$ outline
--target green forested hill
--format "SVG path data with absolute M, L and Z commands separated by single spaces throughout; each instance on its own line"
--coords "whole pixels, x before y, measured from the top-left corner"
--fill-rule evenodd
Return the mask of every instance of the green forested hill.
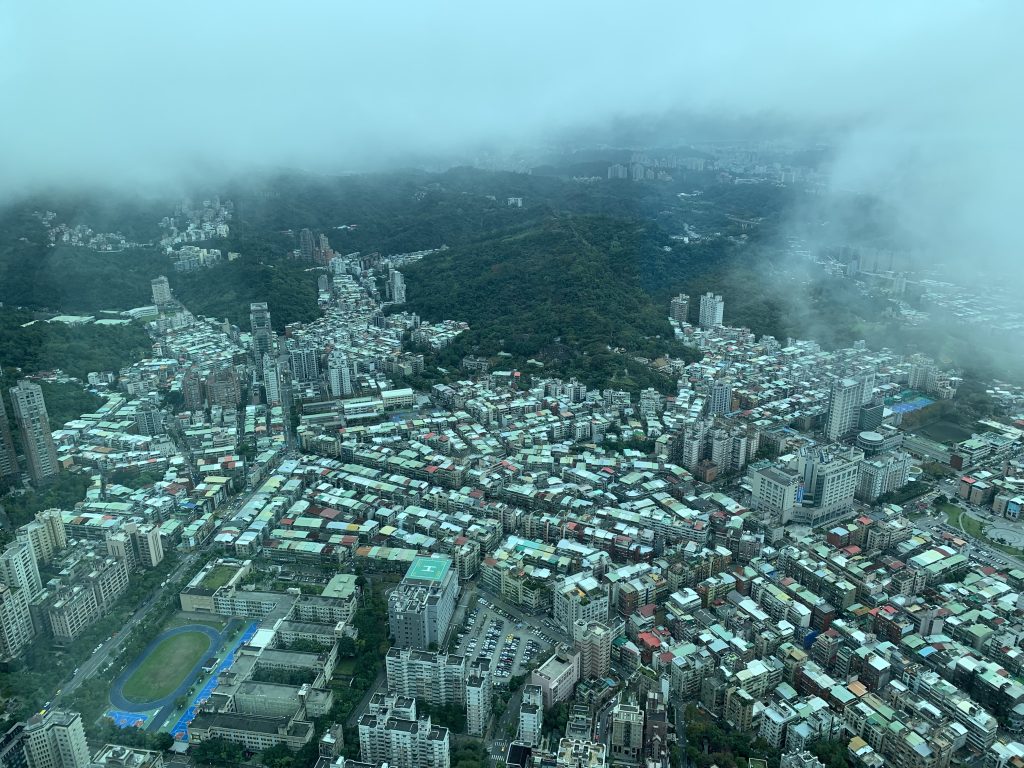
M 94 325 L 70 326 L 59 323 L 36 322 L 26 327 L 22 326 L 32 320 L 31 313 L 11 310 L 0 310 L 0 362 L 3 366 L 20 369 L 26 373 L 32 373 L 60 368 L 66 373 L 84 380 L 87 374 L 94 371 L 115 371 L 151 353 L 151 340 L 141 325 L 105 326 Z

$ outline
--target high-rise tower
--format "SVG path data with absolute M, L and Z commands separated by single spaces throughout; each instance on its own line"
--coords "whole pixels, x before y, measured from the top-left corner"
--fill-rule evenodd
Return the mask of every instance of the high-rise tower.
M 56 476 L 60 471 L 55 446 L 53 441 L 47 412 L 41 388 L 36 384 L 27 380 L 21 380 L 11 391 L 13 409 L 20 431 L 24 451 L 28 460 L 28 469 L 33 482 L 45 482 Z

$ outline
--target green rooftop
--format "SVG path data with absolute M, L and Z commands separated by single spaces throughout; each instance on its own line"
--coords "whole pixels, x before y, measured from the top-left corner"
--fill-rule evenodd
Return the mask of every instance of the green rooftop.
M 215 590 L 227 584 L 238 570 L 238 567 L 229 565 L 219 564 L 211 569 L 202 580 L 199 586 L 204 589 Z
M 448 558 L 415 557 L 406 574 L 405 579 L 424 581 L 441 582 L 451 568 L 452 561 Z

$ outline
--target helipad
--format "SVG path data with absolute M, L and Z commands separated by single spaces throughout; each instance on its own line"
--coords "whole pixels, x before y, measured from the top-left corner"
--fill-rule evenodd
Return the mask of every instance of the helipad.
M 405 579 L 438 582 L 442 581 L 451 567 L 452 561 L 448 558 L 415 557 L 406 574 Z

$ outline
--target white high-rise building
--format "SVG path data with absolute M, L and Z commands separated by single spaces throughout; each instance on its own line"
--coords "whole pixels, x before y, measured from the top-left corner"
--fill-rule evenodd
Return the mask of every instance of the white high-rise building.
M 10 390 L 14 413 L 20 430 L 22 446 L 28 460 L 29 473 L 34 483 L 44 482 L 56 477 L 60 469 L 41 387 L 37 384 L 27 380 L 22 380 Z
M 398 586 L 390 593 L 388 602 L 389 626 L 395 646 L 427 650 L 432 645 L 439 646 L 443 641 L 454 613 L 459 590 L 458 577 L 451 558 L 442 556 L 415 558 Z
M 555 623 L 574 639 L 577 623 L 581 621 L 585 624 L 595 621 L 606 621 L 609 613 L 608 585 L 594 576 L 592 571 L 584 571 L 577 574 L 566 576 L 552 588 L 552 613 Z
M 271 406 L 282 404 L 282 386 L 280 365 L 276 357 L 268 353 L 262 357 L 263 363 L 262 367 L 263 375 L 263 379 L 267 404 Z
M 405 303 L 406 299 L 406 288 L 403 274 L 397 270 L 391 269 L 389 273 L 388 293 L 391 301 L 397 304 Z
M 351 367 L 346 354 L 340 350 L 332 350 L 328 358 L 328 379 L 330 392 L 333 397 L 346 397 L 353 394 L 352 376 Z
M 86 768 L 90 763 L 90 755 L 80 714 L 75 712 L 53 710 L 42 715 L 36 715 L 26 722 L 24 731 L 25 751 L 29 768 Z
M 471 662 L 469 676 L 466 682 L 466 712 L 467 732 L 474 736 L 483 736 L 487 730 L 492 708 L 492 687 L 490 669 L 491 660 L 487 657 L 479 657 Z
M 17 657 L 36 635 L 30 611 L 28 598 L 24 590 L 9 587 L 5 584 L 0 584 L 0 659 L 11 659 Z
M 859 474 L 859 466 L 864 454 L 856 449 L 833 449 L 814 448 L 801 450 L 797 460 L 802 467 L 804 486 L 803 504 L 794 509 L 792 520 L 815 527 L 832 522 L 852 510 Z
M 688 295 L 682 293 L 672 299 L 670 303 L 670 319 L 680 323 L 684 323 L 688 322 L 689 307 L 690 299 Z
M 465 703 L 467 668 L 465 657 L 404 648 L 391 647 L 386 656 L 387 685 L 389 690 L 436 707 Z
M 173 301 L 168 279 L 162 275 L 151 280 L 152 300 L 155 305 L 160 306 L 169 304 Z
M 308 382 L 315 381 L 319 376 L 319 363 L 317 350 L 310 347 L 302 347 L 290 350 L 289 354 L 292 373 L 296 380 L 302 382 Z
M 797 472 L 774 466 L 767 462 L 752 466 L 746 478 L 752 489 L 752 509 L 764 511 L 778 517 L 781 524 L 786 524 L 792 519 L 793 511 L 797 504 L 800 490 L 801 477 Z
M 835 441 L 855 430 L 858 426 L 860 409 L 863 399 L 863 382 L 849 377 L 835 380 L 831 389 L 829 405 L 825 428 L 825 436 L 830 441 Z
M 746 465 L 748 446 L 748 436 L 743 428 L 737 427 L 732 429 L 718 429 L 713 432 L 711 438 L 711 459 L 721 471 L 741 471 Z
M 0 580 L 12 589 L 20 589 L 25 591 L 27 596 L 30 601 L 42 592 L 42 583 L 37 564 L 36 557 L 30 542 L 22 540 L 9 543 L 0 556 Z
M 526 684 L 523 689 L 522 700 L 519 715 L 519 721 L 518 740 L 532 747 L 540 745 L 543 723 L 543 692 L 540 686 L 531 684 Z
M 361 761 L 374 764 L 386 763 L 392 768 L 450 768 L 450 736 L 447 728 L 433 726 L 429 717 L 418 717 L 415 699 L 377 692 L 371 698 L 367 712 L 359 718 L 358 727 Z
M 884 494 L 898 489 L 907 484 L 912 463 L 911 457 L 906 452 L 897 451 L 878 455 L 860 462 L 856 497 L 864 502 L 873 503 Z
M 701 420 L 689 424 L 685 429 L 679 442 L 679 463 L 689 471 L 693 471 L 704 457 L 710 423 L 707 421 Z
M 722 296 L 709 292 L 702 295 L 700 299 L 699 312 L 699 325 L 703 328 L 709 328 L 722 325 L 724 318 L 724 300 Z
M 580 673 L 581 679 L 594 678 L 602 679 L 609 674 L 611 659 L 611 646 L 614 638 L 612 630 L 602 621 L 579 622 L 574 633 L 576 640 L 576 648 L 580 654 Z
M 719 415 L 728 413 L 731 409 L 732 399 L 732 383 L 731 379 L 724 378 L 722 379 L 717 379 L 713 382 L 708 403 L 708 413 L 712 415 Z

